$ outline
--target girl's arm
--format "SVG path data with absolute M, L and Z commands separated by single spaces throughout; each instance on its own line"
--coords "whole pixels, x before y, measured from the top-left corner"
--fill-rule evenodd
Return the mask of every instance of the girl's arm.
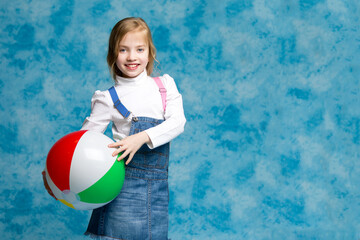
M 91 100 L 91 112 L 90 116 L 86 118 L 82 126 L 81 130 L 90 130 L 99 132 L 104 133 L 107 127 L 111 120 L 111 116 L 110 114 L 108 102 L 106 98 L 105 92 L 100 91 L 96 91 L 93 96 Z
M 183 132 L 186 121 L 184 114 L 182 97 L 178 90 L 174 80 L 168 75 L 166 73 L 162 79 L 165 87 L 167 91 L 166 104 L 166 109 L 164 115 L 165 121 L 157 126 L 156 126 L 145 131 L 150 139 L 150 143 L 148 143 L 149 148 L 153 149 L 164 144 L 169 142 Z

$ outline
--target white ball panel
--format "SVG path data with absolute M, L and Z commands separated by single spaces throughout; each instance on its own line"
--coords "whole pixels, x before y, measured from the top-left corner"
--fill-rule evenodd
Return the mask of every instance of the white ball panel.
M 112 157 L 112 154 L 115 149 L 113 148 L 108 148 L 108 144 L 115 142 L 105 135 L 101 133 L 93 131 L 86 131 L 79 141 L 75 149 L 70 170 L 70 188 L 72 192 L 77 193 L 81 192 L 91 186 L 106 174 L 113 164 L 117 157 Z

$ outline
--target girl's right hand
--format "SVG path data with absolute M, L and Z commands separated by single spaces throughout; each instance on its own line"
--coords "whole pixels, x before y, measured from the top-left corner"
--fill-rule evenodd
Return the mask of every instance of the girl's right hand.
M 47 191 L 51 196 L 57 200 L 57 199 L 50 188 L 46 179 L 46 175 L 45 171 L 42 171 L 42 173 L 44 185 Z

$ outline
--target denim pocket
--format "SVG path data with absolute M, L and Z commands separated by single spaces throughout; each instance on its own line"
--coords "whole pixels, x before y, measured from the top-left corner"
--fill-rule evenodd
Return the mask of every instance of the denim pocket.
M 145 169 L 163 169 L 167 168 L 168 164 L 168 156 L 165 155 L 161 153 L 154 151 L 150 152 L 146 154 L 142 153 L 136 153 L 133 158 L 129 165 L 129 167 L 141 167 Z

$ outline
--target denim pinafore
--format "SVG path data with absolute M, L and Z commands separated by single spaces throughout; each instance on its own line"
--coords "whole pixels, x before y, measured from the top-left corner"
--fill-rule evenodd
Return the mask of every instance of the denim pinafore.
M 126 167 L 125 174 L 125 180 L 121 192 L 113 201 L 106 205 L 93 211 L 87 230 L 85 234 L 98 239 L 112 239 L 143 240 L 147 239 L 158 240 L 167 239 L 168 229 L 168 204 L 169 200 L 168 183 L 169 143 L 168 143 L 153 149 L 151 149 L 145 144 L 137 151 L 132 160 Z M 147 117 L 134 117 L 133 116 L 129 136 L 158 125 L 164 121 Z M 121 103 L 117 96 L 115 89 L 109 89 L 115 106 L 125 118 L 131 114 Z M 165 106 L 166 93 L 160 80 L 160 84 L 154 79 L 158 84 L 163 101 L 163 106 L 165 110 Z

